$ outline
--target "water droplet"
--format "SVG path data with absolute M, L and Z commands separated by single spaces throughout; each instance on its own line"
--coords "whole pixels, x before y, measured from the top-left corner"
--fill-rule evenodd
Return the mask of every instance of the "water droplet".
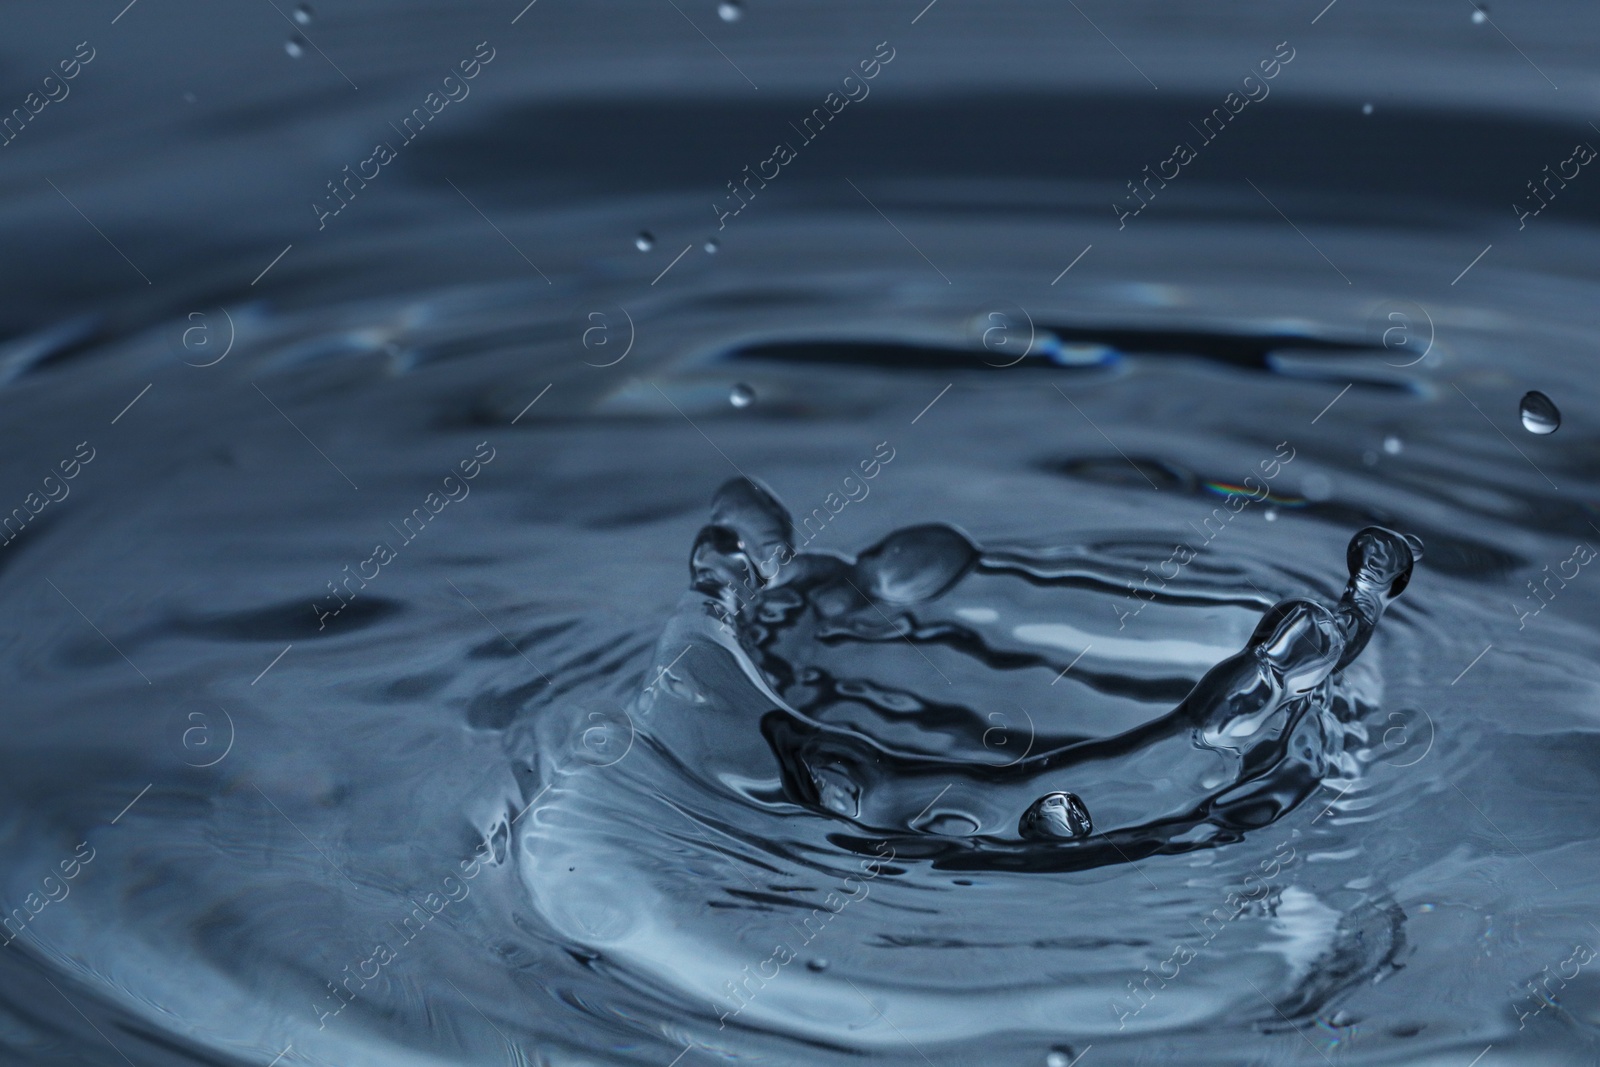
M 285 42 L 285 51 L 292 58 L 299 58 L 305 53 L 305 43 L 304 39 L 297 35 L 294 35 Z
M 732 23 L 743 17 L 743 5 L 741 0 L 722 0 L 718 7 L 718 14 L 723 21 Z
M 1481 24 L 1485 22 L 1487 18 L 1486 11 L 1487 7 L 1480 7 L 1473 12 L 1470 20 L 1475 24 Z
M 1332 483 L 1328 476 L 1317 471 L 1304 477 L 1301 483 L 1301 493 L 1308 501 L 1317 502 L 1328 500 L 1332 495 Z
M 783 562 L 787 562 L 794 554 L 790 545 L 793 529 L 792 517 L 764 486 L 743 477 L 729 481 L 719 488 L 713 500 L 711 522 L 735 530 L 742 551 L 750 558 L 764 580 L 772 578 Z
M 942 594 L 962 578 L 977 561 L 978 553 L 969 540 L 954 528 L 939 523 L 899 529 L 859 556 L 855 568 L 854 584 L 875 602 L 896 605 L 908 605 L 931 600 Z
M 714 254 L 719 250 L 720 244 L 714 237 L 706 240 L 703 246 L 704 251 L 709 254 Z
M 1555 404 L 1544 394 L 1538 391 L 1528 391 L 1521 400 L 1520 413 L 1523 425 L 1529 432 L 1538 435 L 1547 435 L 1555 432 L 1560 427 L 1560 414 Z
M 818 803 L 823 807 L 847 818 L 857 818 L 860 813 L 860 788 L 848 775 L 843 768 L 834 763 L 823 767 L 807 767 L 816 790 Z
M 301 4 L 295 9 L 293 17 L 295 22 L 301 25 L 308 25 L 312 20 L 314 14 L 312 8 L 307 4 Z
M 825 971 L 829 966 L 829 961 L 825 958 L 818 957 L 808 960 L 806 964 L 808 970 L 819 973 Z
M 655 237 L 648 231 L 641 231 L 637 236 L 634 243 L 636 248 L 642 252 L 646 252 L 652 249 L 655 244 Z
M 1358 587 L 1382 592 L 1384 596 L 1391 598 L 1399 595 L 1409 582 L 1416 560 L 1421 557 L 1422 542 L 1416 537 L 1374 526 L 1364 528 L 1351 537 L 1347 550 L 1347 566 L 1351 579 Z
M 1274 507 L 1269 507 L 1264 513 L 1264 517 L 1265 521 L 1272 522 L 1276 521 L 1278 517 L 1278 510 Z
M 750 559 L 736 530 L 720 524 L 711 524 L 702 528 L 691 551 L 690 560 L 691 581 L 693 588 L 715 595 L 741 587 L 748 589 L 759 588 L 760 582 L 754 563 Z
M 1403 442 L 1397 436 L 1389 435 L 1384 438 L 1383 445 L 1384 452 L 1391 455 L 1396 455 L 1401 453 L 1403 449 Z
M 1069 1067 L 1076 1059 L 1071 1048 L 1064 1046 L 1059 1046 L 1051 1049 L 1045 1059 L 1046 1067 Z
M 1035 801 L 1020 818 L 1018 832 L 1024 838 L 1044 840 L 1055 839 L 1071 839 L 1085 837 L 1092 833 L 1092 820 L 1086 807 L 1078 796 L 1067 792 L 1051 792 Z
M 1368 103 L 1364 103 L 1361 110 L 1363 115 L 1369 115 L 1373 113 L 1374 109 L 1373 105 L 1369 101 Z
M 756 395 L 754 389 L 747 384 L 739 383 L 730 389 L 729 402 L 733 407 L 743 409 L 752 405 Z

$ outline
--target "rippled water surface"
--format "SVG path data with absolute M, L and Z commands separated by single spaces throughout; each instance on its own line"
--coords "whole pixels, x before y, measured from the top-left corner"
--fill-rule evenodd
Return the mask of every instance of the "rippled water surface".
M 912 4 L 280 5 L 230 11 L 147 0 L 90 12 L 24 4 L 5 54 L 10 97 L 66 86 L 5 144 L 4 368 L 0 588 L 8 602 L 0 1059 L 21 1064 L 1199 1064 L 1589 1064 L 1600 1052 L 1597 770 L 1595 219 L 1586 164 L 1594 13 L 1577 5 L 1245 8 Z

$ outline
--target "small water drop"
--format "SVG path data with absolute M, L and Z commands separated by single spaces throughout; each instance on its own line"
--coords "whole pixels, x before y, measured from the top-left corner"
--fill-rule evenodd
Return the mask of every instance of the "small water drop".
M 1031 839 L 1071 839 L 1085 837 L 1092 833 L 1092 819 L 1081 799 L 1072 793 L 1058 791 L 1046 794 L 1030 806 L 1019 822 L 1019 835 Z
M 292 58 L 299 58 L 305 53 L 305 41 L 298 34 L 289 38 L 284 45 L 286 53 Z
M 720 244 L 714 237 L 706 240 L 703 246 L 704 251 L 708 254 L 714 254 L 719 250 Z
M 312 8 L 307 4 L 300 4 L 295 10 L 293 16 L 295 22 L 301 25 L 308 25 L 312 20 L 314 14 Z
M 1274 507 L 1270 507 L 1264 511 L 1264 519 L 1268 522 L 1273 522 L 1277 520 L 1278 516 L 1278 510 Z
M 857 560 L 853 584 L 875 603 L 906 606 L 931 600 L 941 595 L 965 576 L 978 561 L 978 551 L 964 535 L 952 527 L 941 524 L 928 524 L 897 530 L 872 547 L 861 553 Z
M 741 409 L 746 408 L 752 405 L 756 396 L 754 389 L 746 383 L 738 383 L 730 389 L 729 402 L 733 407 Z
M 743 17 L 743 3 L 739 0 L 722 0 L 718 7 L 718 13 L 721 19 L 726 22 L 735 22 Z
M 807 961 L 806 965 L 808 970 L 819 973 L 828 969 L 829 965 L 829 961 L 825 958 L 817 957 Z
M 1389 435 L 1384 438 L 1383 445 L 1384 452 L 1391 455 L 1396 455 L 1401 453 L 1403 449 L 1403 442 L 1397 436 Z
M 1045 1060 L 1046 1067 L 1070 1067 L 1076 1058 L 1071 1047 L 1059 1046 L 1054 1048 L 1046 1055 Z
M 807 767 L 816 790 L 818 803 L 828 810 L 852 819 L 860 815 L 860 787 L 852 780 L 844 769 L 836 764 L 820 767 Z
M 637 236 L 634 243 L 636 248 L 642 252 L 646 252 L 652 249 L 655 244 L 655 237 L 648 231 L 641 231 Z
M 1374 109 L 1373 105 L 1369 101 L 1368 103 L 1364 103 L 1361 110 L 1363 115 L 1369 115 L 1373 113 Z
M 1328 476 L 1319 472 L 1314 472 L 1305 476 L 1301 483 L 1301 493 L 1308 501 L 1317 502 L 1325 501 L 1331 498 L 1333 491 L 1332 481 Z
M 1482 24 L 1486 21 L 1487 17 L 1486 13 L 1487 7 L 1479 7 L 1473 13 L 1470 20 L 1475 24 Z
M 1522 399 L 1520 405 L 1521 420 L 1526 430 L 1537 435 L 1548 435 L 1559 429 L 1561 419 L 1559 411 L 1549 397 L 1538 391 L 1529 391 Z

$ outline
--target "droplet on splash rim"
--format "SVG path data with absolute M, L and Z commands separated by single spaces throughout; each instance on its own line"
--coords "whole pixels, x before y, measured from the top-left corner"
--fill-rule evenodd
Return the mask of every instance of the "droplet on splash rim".
M 1086 837 L 1093 831 L 1091 816 L 1080 798 L 1069 792 L 1056 791 L 1045 795 L 1033 803 L 1023 815 L 1019 823 L 1019 835 L 1031 839 L 1072 839 Z

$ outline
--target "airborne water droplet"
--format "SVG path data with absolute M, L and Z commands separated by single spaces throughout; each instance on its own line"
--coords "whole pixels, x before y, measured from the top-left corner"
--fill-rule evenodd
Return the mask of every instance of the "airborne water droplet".
M 1052 1049 L 1045 1058 L 1046 1067 L 1069 1067 L 1076 1060 L 1070 1047 L 1058 1047 Z
M 1372 114 L 1374 109 L 1372 104 L 1370 103 L 1364 103 L 1362 107 L 1362 115 L 1368 115 Z
M 1390 435 L 1385 437 L 1383 444 L 1383 449 L 1385 453 L 1392 455 L 1396 455 L 1402 452 L 1403 446 L 1403 442 L 1396 436 Z
M 285 50 L 288 55 L 293 58 L 299 58 L 304 54 L 305 48 L 305 41 L 298 34 L 288 39 L 285 43 Z
M 752 405 L 756 395 L 752 387 L 742 382 L 733 386 L 730 391 L 729 402 L 733 407 L 743 409 Z
M 1544 393 L 1537 391 L 1528 391 L 1521 400 L 1520 413 L 1522 423 L 1529 432 L 1538 435 L 1547 435 L 1556 431 L 1560 425 L 1560 414 L 1555 404 Z
M 1485 22 L 1487 18 L 1486 12 L 1487 8 L 1481 7 L 1474 11 L 1471 17 L 1471 21 L 1475 24 L 1481 24 Z
M 825 958 L 818 957 L 808 960 L 806 965 L 809 970 L 819 973 L 825 971 L 829 965 L 829 961 Z
M 706 240 L 703 246 L 704 251 L 709 254 L 715 254 L 719 249 L 721 244 L 714 238 Z
M 723 0 L 718 7 L 718 14 L 723 21 L 732 23 L 739 20 L 743 14 L 743 4 L 738 0 Z
M 1032 839 L 1071 839 L 1089 836 L 1093 829 L 1091 816 L 1080 798 L 1069 792 L 1051 792 L 1035 801 L 1022 816 L 1018 826 L 1021 837 Z
M 654 246 L 655 242 L 654 236 L 648 231 L 641 231 L 637 236 L 635 240 L 635 246 L 639 251 L 644 252 L 651 250 Z
M 301 25 L 307 25 L 312 21 L 313 15 L 313 9 L 307 4 L 301 4 L 295 9 L 293 17 L 295 22 Z

